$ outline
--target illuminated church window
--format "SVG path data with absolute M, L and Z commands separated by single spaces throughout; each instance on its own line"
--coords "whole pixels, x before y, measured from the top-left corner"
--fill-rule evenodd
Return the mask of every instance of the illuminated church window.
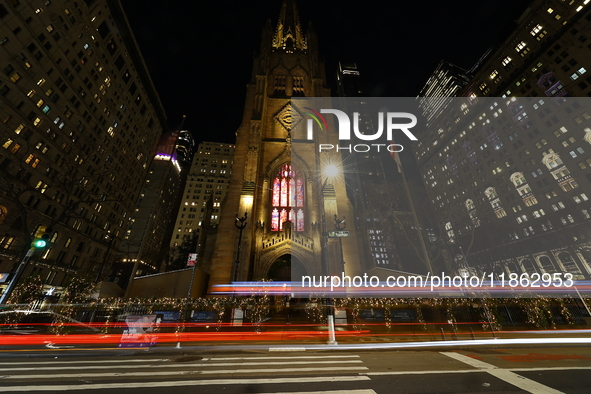
M 282 231 L 284 222 L 289 221 L 293 223 L 293 229 L 296 231 L 304 231 L 305 227 L 304 214 L 304 181 L 300 173 L 293 167 L 291 163 L 284 163 L 277 172 L 273 180 L 272 191 L 271 231 Z

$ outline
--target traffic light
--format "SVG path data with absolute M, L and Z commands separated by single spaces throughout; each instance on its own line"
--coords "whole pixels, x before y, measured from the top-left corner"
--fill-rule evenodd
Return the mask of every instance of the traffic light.
M 32 248 L 39 249 L 46 247 L 50 236 L 46 226 L 39 226 L 34 236 L 34 239 L 31 245 Z

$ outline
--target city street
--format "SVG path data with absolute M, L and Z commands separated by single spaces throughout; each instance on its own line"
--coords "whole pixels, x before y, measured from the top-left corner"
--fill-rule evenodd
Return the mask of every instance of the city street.
M 165 393 L 172 389 L 182 392 L 197 390 L 202 393 L 359 393 L 472 393 L 476 392 L 497 393 L 587 393 L 591 382 L 591 351 L 587 346 L 549 347 L 488 347 L 393 351 L 389 350 L 329 351 L 275 351 L 265 350 L 200 352 L 194 348 L 162 351 L 114 350 L 91 351 L 55 350 L 28 352 L 5 352 L 0 355 L 0 392 L 36 392 L 97 390 L 97 392 L 124 393 L 136 392 Z

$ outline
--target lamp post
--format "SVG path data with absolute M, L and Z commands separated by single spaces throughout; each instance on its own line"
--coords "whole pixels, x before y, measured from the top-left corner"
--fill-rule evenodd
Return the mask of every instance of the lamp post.
M 245 212 L 244 216 L 239 218 L 236 214 L 236 219 L 234 224 L 237 229 L 239 229 L 239 236 L 238 245 L 235 264 L 234 269 L 233 281 L 235 282 L 238 280 L 238 276 L 240 263 L 241 243 L 243 230 L 246 226 L 247 212 Z
M 334 165 L 329 164 L 325 167 L 323 172 L 326 177 L 320 190 L 321 194 L 321 217 L 322 229 L 321 227 L 322 235 L 322 268 L 324 277 L 329 275 L 328 258 L 328 235 L 326 221 L 326 216 L 324 198 L 324 190 L 327 184 L 329 177 L 335 177 L 338 173 L 338 168 Z M 328 327 L 328 331 L 329 337 L 327 343 L 329 345 L 337 345 L 335 334 L 333 301 L 331 296 L 326 298 Z
M 346 220 L 344 216 L 342 220 L 338 219 L 338 217 L 335 213 L 334 218 L 335 223 L 334 226 L 336 231 L 341 231 L 345 229 L 346 227 Z M 344 265 L 345 265 L 343 252 L 342 245 L 342 237 L 338 237 L 339 241 L 340 252 L 341 262 L 341 266 L 344 272 Z
M 107 262 L 108 256 L 114 241 L 115 237 L 110 234 L 110 232 L 106 234 L 104 238 L 108 241 L 108 247 L 104 257 L 101 265 L 94 282 L 95 284 L 99 282 L 103 274 L 105 266 Z

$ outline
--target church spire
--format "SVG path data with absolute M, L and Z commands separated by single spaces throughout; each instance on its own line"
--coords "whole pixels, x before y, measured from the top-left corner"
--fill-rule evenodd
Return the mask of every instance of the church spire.
M 282 5 L 276 30 L 273 39 L 272 45 L 274 50 L 279 50 L 291 53 L 298 51 L 306 51 L 307 47 L 307 43 L 299 20 L 299 16 L 295 0 L 284 0 Z

